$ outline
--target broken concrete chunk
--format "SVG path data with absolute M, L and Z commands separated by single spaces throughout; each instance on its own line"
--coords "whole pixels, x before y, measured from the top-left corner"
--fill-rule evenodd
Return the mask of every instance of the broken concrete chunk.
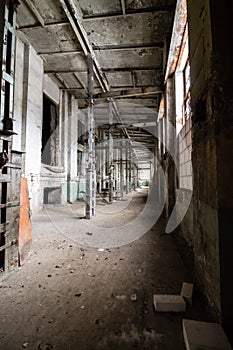
M 191 283 L 183 282 L 181 291 L 181 295 L 188 304 L 192 305 L 192 300 L 193 288 L 193 284 Z
M 133 301 L 137 301 L 137 295 L 136 294 L 132 294 L 130 297 L 130 300 Z
M 233 350 L 223 330 L 221 325 L 217 323 L 212 323 L 193 320 L 184 319 L 182 320 L 183 328 L 183 334 L 186 347 L 186 350 L 208 349 L 221 350 Z
M 185 312 L 186 310 L 186 304 L 182 296 L 180 295 L 169 295 L 155 294 L 154 297 L 154 306 L 156 311 L 161 312 Z

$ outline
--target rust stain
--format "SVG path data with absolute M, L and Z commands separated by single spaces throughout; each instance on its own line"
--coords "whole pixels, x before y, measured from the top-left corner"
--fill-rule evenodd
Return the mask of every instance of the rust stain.
M 29 198 L 28 185 L 27 178 L 21 178 L 20 202 L 20 210 L 19 231 L 19 249 L 20 265 L 22 265 L 29 254 L 31 249 L 32 235 L 32 228 L 30 216 L 30 205 Z

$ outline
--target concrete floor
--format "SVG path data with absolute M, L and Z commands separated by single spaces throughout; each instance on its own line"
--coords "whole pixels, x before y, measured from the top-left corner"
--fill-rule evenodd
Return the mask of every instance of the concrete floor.
M 33 217 L 33 246 L 31 254 L 25 264 L 16 271 L 0 277 L 0 295 L 1 301 L 0 324 L 0 350 L 24 349 L 91 350 L 109 349 L 174 350 L 185 350 L 181 326 L 182 317 L 209 321 L 204 305 L 195 292 L 193 298 L 193 305 L 188 307 L 186 313 L 155 313 L 152 301 L 154 293 L 179 293 L 183 281 L 192 281 L 192 273 L 183 263 L 174 234 L 164 234 L 165 223 L 162 218 L 142 237 L 128 244 L 99 250 L 97 243 L 91 244 L 99 228 L 116 226 L 131 220 L 141 212 L 145 204 L 146 191 L 136 191 L 125 197 L 126 200 L 109 205 L 99 200 L 97 207 L 97 216 L 91 220 L 91 231 L 86 220 L 80 220 L 84 213 L 84 202 L 67 205 L 65 209 L 61 207 L 48 208 Z

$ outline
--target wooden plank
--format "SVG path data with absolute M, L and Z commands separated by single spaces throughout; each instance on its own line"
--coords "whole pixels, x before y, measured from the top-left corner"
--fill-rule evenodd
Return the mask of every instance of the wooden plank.
M 12 135 L 7 136 L 9 135 L 6 135 L 0 134 L 0 140 L 2 141 L 6 141 L 10 143 L 13 141 L 10 139 L 10 137 Z
M 4 71 L 3 72 L 3 79 L 12 85 L 13 85 L 14 79 L 12 76 Z
M 16 240 L 13 240 L 4 245 L 0 247 L 0 252 L 8 248 L 9 248 L 14 245 L 18 244 L 18 239 L 14 239 Z
M 4 182 L 8 182 L 9 184 L 10 180 L 10 175 L 6 174 L 0 174 L 0 183 Z
M 4 208 L 8 208 L 15 207 L 19 206 L 21 204 L 17 201 L 13 201 L 15 202 L 9 202 L 5 204 L 0 204 L 0 209 Z
M 21 165 L 19 164 L 8 162 L 10 163 L 8 163 L 4 166 L 7 168 L 17 169 L 21 169 Z
M 5 223 L 0 224 L 0 233 L 3 233 L 7 231 L 9 224 L 9 222 L 5 222 Z

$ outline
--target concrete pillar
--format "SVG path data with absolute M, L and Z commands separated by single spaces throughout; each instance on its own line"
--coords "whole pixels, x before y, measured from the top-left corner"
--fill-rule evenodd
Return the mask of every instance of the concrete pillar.
M 76 120 L 77 103 L 74 97 L 72 96 L 69 101 L 69 109 L 68 132 L 68 156 L 67 189 L 67 197 L 68 201 L 73 202 L 77 199 L 77 190 L 78 192 L 77 183 L 77 140 L 78 136 L 77 129 L 77 118 Z
M 129 148 L 129 155 L 128 153 L 129 159 L 129 192 L 131 192 L 132 182 L 132 172 L 131 174 L 132 170 L 132 159 L 131 148 Z
M 125 167 L 126 183 L 126 194 L 130 193 L 129 192 L 129 154 L 128 145 L 126 142 L 125 153 L 126 151 Z
M 232 39 L 233 25 L 232 16 L 233 6 L 232 2 L 224 0 L 221 3 L 213 1 L 209 2 L 211 19 L 212 40 L 214 55 L 210 58 L 215 57 L 213 72 L 213 87 L 208 100 L 213 102 L 212 109 L 216 123 L 215 128 L 216 132 L 217 166 L 217 195 L 219 234 L 220 275 L 221 281 L 221 306 L 223 326 L 229 339 L 233 346 L 233 322 L 232 322 L 233 308 L 232 252 L 233 242 L 232 226 L 233 228 L 233 190 L 232 181 L 233 177 L 232 154 L 233 147 L 232 126 L 233 104 L 233 73 L 232 69 L 233 51 L 233 43 Z M 215 96 L 212 95 L 214 90 Z
M 167 182 L 166 186 L 167 190 L 166 213 L 166 216 L 169 217 L 171 213 L 175 203 L 175 168 L 174 161 L 169 151 L 169 150 L 173 151 L 175 148 L 175 128 L 176 124 L 175 101 L 175 95 L 174 76 L 167 78 L 166 91 L 166 141 L 165 146 L 167 147 L 168 153 L 166 159 L 166 172 Z

